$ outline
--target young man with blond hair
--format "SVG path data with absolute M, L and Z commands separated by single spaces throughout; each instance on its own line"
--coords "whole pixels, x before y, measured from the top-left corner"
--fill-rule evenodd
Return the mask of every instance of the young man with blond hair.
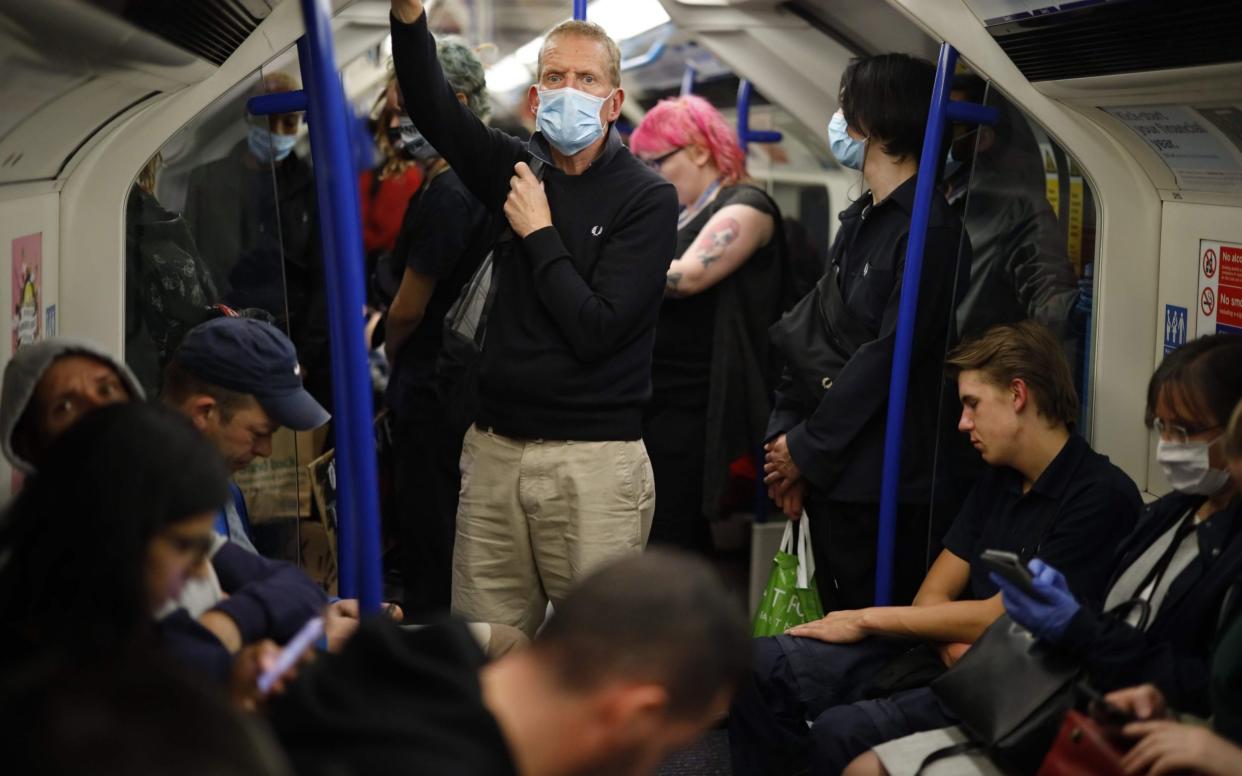
M 1023 562 L 1037 554 L 1074 578 L 1074 589 L 1090 599 L 1103 596 L 1108 567 L 1098 562 L 1100 550 L 1117 546 L 1133 527 L 1142 504 L 1137 489 L 1129 477 L 1073 432 L 1079 405 L 1062 348 L 1046 327 L 1032 321 L 996 326 L 950 353 L 947 364 L 956 377 L 962 411 L 958 425 L 987 465 L 943 540 L 943 548 L 921 585 L 913 605 L 836 611 L 782 635 L 757 641 L 751 683 L 743 687 L 731 713 L 730 734 L 735 774 L 795 772 L 809 762 L 812 773 L 838 773 L 856 756 L 875 745 L 909 733 L 943 727 L 949 719 L 925 683 L 951 663 L 1005 610 L 999 592 L 979 558 L 985 549 L 1015 552 Z
M 678 205 L 673 187 L 628 152 L 613 126 L 624 102 L 618 48 L 596 24 L 569 21 L 548 33 L 540 53 L 538 81 L 526 95 L 538 129 L 527 144 L 484 125 L 456 96 L 441 71 L 421 0 L 392 0 L 393 60 L 410 119 L 504 228 L 494 247 L 495 295 L 479 369 L 479 412 L 464 441 L 452 585 L 452 609 L 458 616 L 517 626 L 532 636 L 543 620 L 547 603 L 561 601 L 575 581 L 603 562 L 643 550 L 656 499 L 651 467 L 641 439 L 642 408 L 650 396 L 652 350 L 667 268 L 674 256 Z

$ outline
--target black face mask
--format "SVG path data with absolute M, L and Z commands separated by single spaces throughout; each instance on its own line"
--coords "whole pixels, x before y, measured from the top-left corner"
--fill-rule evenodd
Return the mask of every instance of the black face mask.
M 390 144 L 396 153 L 407 159 L 424 161 L 439 156 L 435 150 L 407 116 L 401 116 L 397 126 L 387 128 L 386 133 Z

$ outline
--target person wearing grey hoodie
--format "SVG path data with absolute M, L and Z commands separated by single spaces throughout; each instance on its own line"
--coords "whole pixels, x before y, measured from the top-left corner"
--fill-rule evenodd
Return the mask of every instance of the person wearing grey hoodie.
M 321 613 L 329 601 L 318 585 L 291 563 L 268 560 L 221 539 L 211 559 L 211 574 L 178 602 L 183 606 L 165 613 L 165 632 L 175 631 L 175 649 L 214 676 L 229 660 L 217 651 L 236 653 L 242 646 L 267 637 L 283 644 L 310 618 Z M 130 369 L 101 347 L 87 340 L 67 337 L 54 337 L 20 348 L 6 366 L 0 396 L 0 449 L 15 469 L 34 477 L 51 441 L 93 410 L 113 403 L 145 400 L 143 389 Z M 224 619 L 229 628 L 210 627 Z

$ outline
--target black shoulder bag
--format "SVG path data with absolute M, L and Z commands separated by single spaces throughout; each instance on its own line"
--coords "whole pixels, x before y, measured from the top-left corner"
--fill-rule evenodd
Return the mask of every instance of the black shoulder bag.
M 494 257 L 500 247 L 516 239 L 513 230 L 506 225 L 498 235 L 491 249 L 464 287 L 444 318 L 441 350 L 436 363 L 437 394 L 445 413 L 445 421 L 450 429 L 463 435 L 474 421 L 478 406 L 478 374 L 488 318 L 495 301 L 496 290 Z M 533 156 L 527 162 L 538 180 L 543 179 L 544 163 Z
M 971 750 L 984 750 L 997 764 L 1014 773 L 1033 773 L 1054 741 L 1064 716 L 1074 705 L 1082 670 L 1081 659 L 1039 641 L 1028 631 L 1004 615 L 990 626 L 959 662 L 930 685 L 941 702 L 958 718 L 973 740 L 931 753 L 921 766 Z M 1182 540 L 1194 526 L 1192 512 L 1180 525 L 1171 544 L 1137 589 L 1158 587 Z M 1147 600 L 1136 597 L 1117 605 L 1103 616 L 1121 618 L 1137 608 L 1140 616 L 1136 628 L 1143 631 L 1152 611 Z

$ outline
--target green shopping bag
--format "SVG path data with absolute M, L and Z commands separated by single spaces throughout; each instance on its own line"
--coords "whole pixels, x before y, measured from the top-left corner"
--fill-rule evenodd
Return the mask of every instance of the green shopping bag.
M 799 535 L 795 554 L 793 535 L 795 521 L 787 521 L 781 544 L 773 560 L 773 567 L 753 622 L 752 633 L 754 637 L 772 636 L 784 633 L 788 628 L 824 617 L 822 604 L 814 581 L 815 565 L 811 550 L 809 517 L 804 510 L 799 521 Z

